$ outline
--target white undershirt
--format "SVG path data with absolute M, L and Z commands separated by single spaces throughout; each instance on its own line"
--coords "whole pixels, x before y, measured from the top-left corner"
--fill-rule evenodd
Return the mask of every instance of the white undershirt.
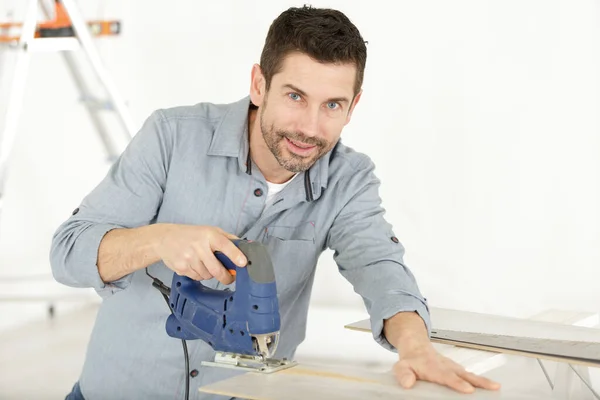
M 267 181 L 268 191 L 266 203 L 266 206 L 269 206 L 272 202 L 276 194 L 278 193 L 286 187 L 298 174 L 295 174 L 292 178 L 288 180 L 288 181 L 281 184 L 278 184 Z

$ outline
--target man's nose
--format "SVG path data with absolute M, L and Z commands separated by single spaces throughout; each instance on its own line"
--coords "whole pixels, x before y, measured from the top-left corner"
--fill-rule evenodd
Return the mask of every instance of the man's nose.
M 309 107 L 311 108 L 306 108 L 299 123 L 298 130 L 304 133 L 306 136 L 313 137 L 317 136 L 319 131 L 319 117 L 320 119 L 319 109 L 316 107 Z

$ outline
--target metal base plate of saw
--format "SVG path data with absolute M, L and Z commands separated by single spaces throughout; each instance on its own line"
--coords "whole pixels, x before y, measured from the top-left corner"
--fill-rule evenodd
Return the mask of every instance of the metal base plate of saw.
M 218 352 L 215 356 L 214 362 L 202 362 L 202 365 L 217 367 L 237 369 L 263 373 L 271 373 L 296 366 L 298 362 L 285 359 L 275 359 L 265 358 L 258 356 L 245 355 L 233 353 Z

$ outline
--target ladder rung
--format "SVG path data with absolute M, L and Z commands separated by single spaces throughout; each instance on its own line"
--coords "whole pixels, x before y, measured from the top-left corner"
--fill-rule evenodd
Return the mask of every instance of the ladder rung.
M 96 98 L 88 96 L 87 97 L 83 96 L 80 99 L 81 101 L 98 110 L 109 110 L 113 111 L 115 109 L 112 103 L 108 100 L 100 100 Z
M 32 40 L 28 42 L 27 50 L 31 52 L 42 52 L 65 51 L 74 51 L 80 48 L 79 42 L 76 38 L 72 37 L 62 37 L 60 38 L 37 38 Z

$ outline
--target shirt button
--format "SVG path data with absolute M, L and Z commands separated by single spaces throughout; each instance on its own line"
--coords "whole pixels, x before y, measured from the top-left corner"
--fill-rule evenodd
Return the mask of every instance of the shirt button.
M 263 190 L 259 188 L 257 188 L 256 190 L 255 188 L 254 195 L 257 197 L 259 197 L 263 195 Z
M 391 240 L 395 243 L 399 243 L 399 241 L 397 237 L 393 236 L 392 235 Z
M 79 208 L 77 208 L 73 210 L 72 215 L 74 215 L 78 213 L 79 212 Z
M 198 374 L 199 373 L 198 370 L 195 369 L 190 372 L 190 376 L 193 378 L 195 378 Z

